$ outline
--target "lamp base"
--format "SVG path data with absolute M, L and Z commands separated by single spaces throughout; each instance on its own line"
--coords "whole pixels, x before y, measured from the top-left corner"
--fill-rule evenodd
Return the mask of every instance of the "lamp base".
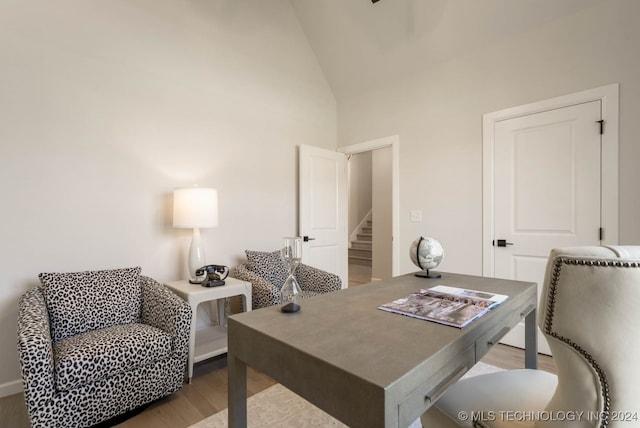
M 197 276 L 195 275 L 195 271 L 200 268 L 206 265 L 205 260 L 205 254 L 204 247 L 202 244 L 200 232 L 199 228 L 193 228 L 193 232 L 191 244 L 189 250 L 187 266 L 190 280 L 194 281 L 198 280 Z
M 426 270 L 426 272 L 420 272 L 415 274 L 416 277 L 429 278 L 441 278 L 442 275 L 437 273 L 430 273 L 429 270 Z

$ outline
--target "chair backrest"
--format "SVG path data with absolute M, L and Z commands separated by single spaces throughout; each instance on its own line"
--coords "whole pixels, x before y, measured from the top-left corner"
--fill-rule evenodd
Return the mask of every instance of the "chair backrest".
M 584 411 L 582 421 L 592 420 L 588 426 L 615 427 L 620 412 L 640 412 L 638 402 L 640 395 L 640 297 L 640 246 L 629 247 L 578 247 L 554 249 L 549 258 L 539 311 L 539 326 L 546 336 L 557 368 L 558 384 L 555 394 L 547 407 L 549 411 Z
M 141 267 L 108 270 L 64 273 L 41 273 L 39 277 L 50 321 L 51 334 L 53 342 L 87 331 L 123 324 L 136 322 L 140 319 L 141 301 L 140 274 Z
M 248 267 L 250 270 L 264 278 L 279 289 L 282 287 L 288 276 L 288 271 L 281 257 L 279 250 L 271 252 L 245 250 L 248 262 Z

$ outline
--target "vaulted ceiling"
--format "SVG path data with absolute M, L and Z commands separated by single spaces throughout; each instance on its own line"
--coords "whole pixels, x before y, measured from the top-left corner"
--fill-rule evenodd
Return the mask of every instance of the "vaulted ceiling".
M 337 98 L 354 94 L 391 79 L 447 61 L 481 47 L 531 30 L 606 0 L 380 0 L 374 4 L 369 0 L 290 0 L 324 72 Z

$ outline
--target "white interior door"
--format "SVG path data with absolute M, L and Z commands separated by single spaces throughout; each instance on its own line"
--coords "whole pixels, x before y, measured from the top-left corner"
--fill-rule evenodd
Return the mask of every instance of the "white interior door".
M 337 274 L 341 279 L 343 288 L 348 287 L 348 237 L 347 226 L 348 212 L 347 163 L 346 154 L 311 146 L 301 145 L 299 151 L 299 235 L 309 239 L 303 243 L 303 263 Z
M 500 121 L 495 124 L 494 157 L 494 264 L 494 277 L 536 282 L 540 291 L 549 252 L 552 248 L 568 246 L 600 245 L 601 209 L 601 138 L 600 132 L 601 104 L 599 100 Z M 503 343 L 523 347 L 524 343 L 523 328 L 517 328 L 503 339 Z M 548 345 L 540 333 L 538 340 L 540 352 L 549 353 Z M 507 246 L 497 246 L 497 240 L 504 240 Z

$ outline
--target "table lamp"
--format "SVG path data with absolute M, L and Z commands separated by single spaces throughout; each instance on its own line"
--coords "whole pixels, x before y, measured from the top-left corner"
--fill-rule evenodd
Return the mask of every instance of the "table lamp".
M 200 228 L 210 228 L 218 226 L 218 198 L 216 189 L 199 187 L 175 188 L 173 196 L 173 228 L 193 228 L 193 234 L 187 263 L 190 280 L 196 280 L 195 270 L 206 265 L 204 248 L 201 241 L 200 232 Z

